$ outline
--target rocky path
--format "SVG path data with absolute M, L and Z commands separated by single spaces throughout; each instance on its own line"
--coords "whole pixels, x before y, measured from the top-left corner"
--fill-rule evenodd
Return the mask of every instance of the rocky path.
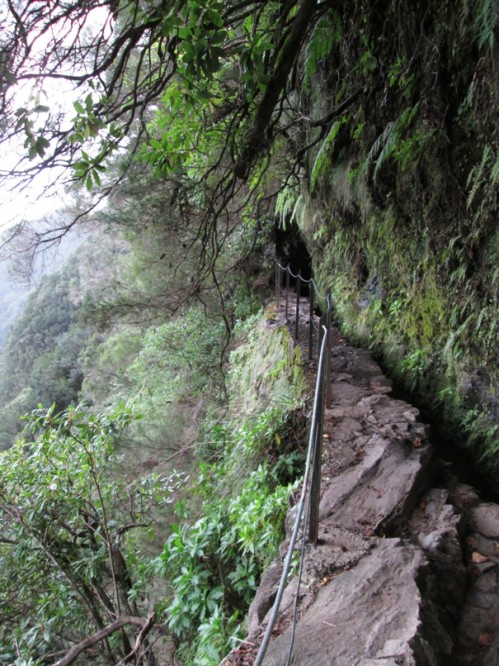
M 390 396 L 391 386 L 367 351 L 353 348 L 335 330 L 333 350 L 332 403 L 326 411 L 322 473 L 321 521 L 318 547 L 307 546 L 304 577 L 299 593 L 299 610 L 292 664 L 299 666 L 499 666 L 499 505 L 481 502 L 478 493 L 469 486 L 459 483 L 436 457 L 427 427 L 419 421 L 418 409 Z M 248 641 L 224 660 L 223 664 L 251 665 L 260 642 L 278 584 L 288 540 L 283 542 L 279 556 L 264 575 L 249 613 Z M 284 666 L 287 662 L 292 630 L 292 611 L 297 585 L 296 578 L 291 579 L 285 592 L 279 619 L 263 665 Z M 287 522 L 292 526 L 293 510 Z

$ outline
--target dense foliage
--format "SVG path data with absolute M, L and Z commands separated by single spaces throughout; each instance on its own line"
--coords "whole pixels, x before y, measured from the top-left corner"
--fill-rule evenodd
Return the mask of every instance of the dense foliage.
M 168 413 L 160 412 L 165 390 L 172 399 L 182 399 L 187 386 L 207 397 L 206 345 L 210 344 L 206 322 L 203 328 L 205 346 L 190 348 L 187 367 L 181 348 L 176 357 L 164 355 L 162 336 L 168 327 L 172 348 L 189 325 L 199 328 L 199 313 L 194 312 L 179 322 L 151 328 L 128 371 L 130 402 L 148 409 L 141 419 L 121 402 L 105 415 L 80 406 L 58 413 L 55 407 L 33 410 L 22 439 L 0 456 L 0 555 L 3 565 L 0 603 L 2 659 L 18 664 L 68 663 L 89 651 L 95 664 L 126 657 L 135 664 L 167 663 L 173 650 L 184 663 L 216 664 L 243 629 L 245 612 L 263 569 L 272 558 L 280 541 L 289 497 L 303 461 L 298 442 L 302 433 L 296 410 L 301 407 L 304 385 L 299 366 L 286 356 L 290 339 L 285 331 L 268 331 L 256 316 L 245 327 L 252 335 L 247 352 L 242 346 L 232 361 L 233 405 L 223 421 L 213 413 L 198 438 L 197 449 L 202 464 L 199 472 L 184 458 L 172 457 L 193 475 L 193 480 L 172 470 L 171 457 L 172 443 L 156 435 L 154 448 L 156 473 L 150 475 L 150 458 L 145 461 L 155 423 L 183 436 L 182 424 L 168 427 Z M 265 369 L 269 382 L 261 381 L 258 388 L 243 378 Z M 280 386 L 273 409 L 264 409 L 266 391 Z M 118 402 L 126 390 L 122 383 L 120 393 L 108 392 L 106 403 Z M 256 369 L 250 349 L 258 344 L 262 366 Z M 243 422 L 239 404 L 249 397 L 253 393 Z M 146 398 L 133 394 L 137 386 L 148 387 Z M 216 394 L 208 401 L 212 411 L 217 405 Z M 184 521 L 174 524 L 174 513 Z
M 109 654 L 124 657 L 132 653 L 134 636 L 121 628 L 127 626 L 137 627 L 136 633 L 146 625 L 147 609 L 153 609 L 153 602 L 144 597 L 140 568 L 144 564 L 141 542 L 147 538 L 145 530 L 152 524 L 151 507 L 170 502 L 178 483 L 177 478 L 161 479 L 153 476 L 135 481 L 120 480 L 113 471 L 116 441 L 133 416 L 122 407 L 110 416 L 94 416 L 77 407 L 57 415 L 54 409 L 33 411 L 26 434 L 32 435 L 34 441 L 21 440 L 0 458 L 0 549 L 2 563 L 0 600 L 2 661 L 30 664 L 57 660 L 77 644 L 82 649 L 96 646 L 99 663 Z M 144 635 L 136 647 L 136 663 L 155 663 L 141 656 L 148 646 Z M 104 636 L 84 644 L 86 637 L 103 630 Z

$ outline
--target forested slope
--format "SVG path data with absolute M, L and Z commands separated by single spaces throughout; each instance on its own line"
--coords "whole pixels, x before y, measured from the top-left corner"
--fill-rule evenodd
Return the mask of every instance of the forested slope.
M 95 322 L 90 321 L 87 316 L 91 301 L 104 293 L 110 294 L 112 275 L 118 268 L 118 257 L 127 247 L 122 243 L 117 243 L 96 232 L 60 270 L 41 278 L 38 286 L 33 288 L 20 315 L 12 323 L 0 357 L 0 397 L 2 420 L 0 440 L 0 448 L 8 448 L 22 428 L 19 418 L 41 403 L 48 407 L 54 403 L 59 411 L 77 401 L 83 378 L 82 361 L 90 338 L 96 331 Z
M 170 216 L 161 184 L 142 174 L 140 189 L 132 179 L 123 189 L 119 206 L 100 213 L 97 230 L 59 272 L 43 279 L 12 328 L 3 352 L 0 379 L 3 418 L 0 497 L 2 578 L 0 601 L 2 660 L 18 664 L 76 654 L 89 642 L 92 661 L 129 654 L 133 637 L 139 638 L 137 664 L 154 649 L 153 663 L 217 663 L 244 632 L 244 615 L 264 569 L 277 550 L 289 499 L 302 468 L 303 403 L 305 387 L 298 354 L 285 330 L 274 329 L 271 309 L 264 316 L 261 306 L 267 278 L 254 280 L 259 262 L 248 257 L 244 236 L 219 260 L 238 264 L 224 284 L 223 296 L 208 285 L 191 297 L 190 263 L 175 264 L 186 238 L 164 235 Z M 112 637 L 109 643 L 97 637 L 100 631 Z M 144 637 L 152 631 L 152 643 Z

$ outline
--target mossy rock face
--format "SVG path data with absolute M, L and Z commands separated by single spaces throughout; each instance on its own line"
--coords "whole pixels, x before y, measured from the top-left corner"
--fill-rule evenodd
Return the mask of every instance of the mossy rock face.
M 238 333 L 239 344 L 229 357 L 230 370 L 228 375 L 227 392 L 229 399 L 228 410 L 224 419 L 221 445 L 223 449 L 223 469 L 221 493 L 232 494 L 237 492 L 242 481 L 262 465 L 272 468 L 272 474 L 278 479 L 294 480 L 295 468 L 300 470 L 304 457 L 302 447 L 304 434 L 306 430 L 305 398 L 309 391 L 303 372 L 301 350 L 294 342 L 284 323 L 280 320 L 275 307 L 270 307 L 247 321 Z
M 302 184 L 294 206 L 288 205 L 303 232 L 321 291 L 331 289 L 338 318 L 351 338 L 374 348 L 401 383 L 463 442 L 493 475 L 498 469 L 499 436 L 499 233 L 497 227 L 499 168 L 499 142 L 497 66 L 497 15 L 487 11 L 488 3 L 428 4 L 421 16 L 411 3 L 389 3 L 383 8 L 366 1 L 359 12 L 345 6 L 339 14 L 342 27 L 338 59 L 324 65 L 312 83 L 309 114 L 314 118 L 325 115 L 359 89 L 369 87 L 370 95 L 357 97 L 322 144 L 315 145 L 308 155 L 309 181 Z M 421 24 L 420 37 L 413 27 Z
M 231 410 L 241 415 L 249 416 L 267 408 L 272 405 L 281 406 L 289 411 L 300 407 L 305 391 L 305 382 L 302 370 L 300 348 L 295 345 L 287 328 L 278 322 L 277 313 L 269 307 L 248 332 L 246 340 L 231 354 L 231 371 L 229 380 L 231 400 Z

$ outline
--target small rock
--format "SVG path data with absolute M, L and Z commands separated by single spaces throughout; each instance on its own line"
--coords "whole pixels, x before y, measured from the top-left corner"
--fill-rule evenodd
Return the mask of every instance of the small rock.
M 462 510 L 464 510 L 473 505 L 478 503 L 480 499 L 476 490 L 471 486 L 453 481 L 450 493 L 450 499 L 453 504 Z
M 481 647 L 490 647 L 493 643 L 493 637 L 488 633 L 484 633 L 480 634 L 478 642 Z
M 471 557 L 471 561 L 476 564 L 481 564 L 489 561 L 487 557 L 479 552 L 475 551 L 476 552 L 473 552 Z
M 485 561 L 487 562 L 482 562 L 475 565 L 475 567 L 479 575 L 481 575 L 487 572 L 496 567 L 495 563 L 491 561 Z
M 477 549 L 479 546 L 479 542 L 477 538 L 473 536 L 469 536 L 466 540 L 469 547 L 473 549 Z
M 434 531 L 430 533 L 421 537 L 420 542 L 424 550 L 438 550 L 440 543 L 442 534 L 438 531 Z
M 483 503 L 473 509 L 471 513 L 471 521 L 473 526 L 476 531 L 485 536 L 495 538 L 499 538 L 499 505 L 492 503 Z

